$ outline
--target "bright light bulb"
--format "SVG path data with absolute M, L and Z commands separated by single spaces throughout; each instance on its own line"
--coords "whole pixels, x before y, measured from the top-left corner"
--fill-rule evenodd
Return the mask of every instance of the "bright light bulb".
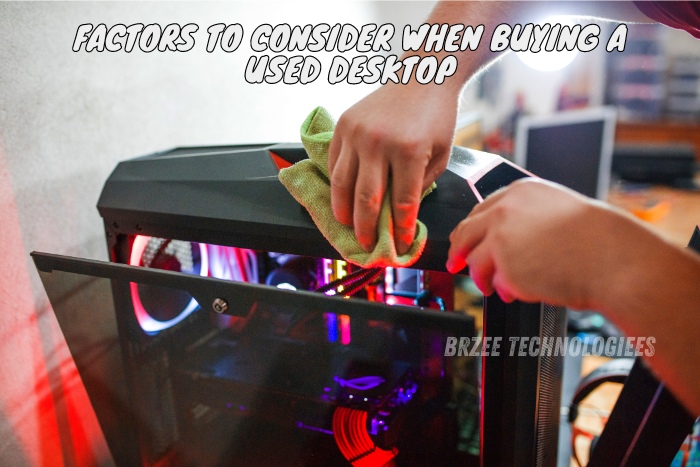
M 529 51 L 515 53 L 525 64 L 536 70 L 545 72 L 554 71 L 564 68 L 572 62 L 578 53 L 577 49 L 569 51 L 565 49 L 561 51 L 555 51 L 548 52 L 544 50 L 544 43 L 540 51 L 536 53 Z M 551 24 L 549 25 L 560 24 L 563 26 L 573 27 L 575 23 L 566 17 L 554 17 L 546 20 L 541 24 Z

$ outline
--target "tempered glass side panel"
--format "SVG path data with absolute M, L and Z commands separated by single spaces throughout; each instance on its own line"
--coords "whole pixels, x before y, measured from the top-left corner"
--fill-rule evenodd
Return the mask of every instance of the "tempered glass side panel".
M 109 280 L 86 275 L 62 272 L 47 273 L 40 271 L 40 276 L 85 387 L 114 459 L 117 465 L 137 465 L 139 460 L 137 442 L 133 428 L 135 424 L 130 404 L 114 305 L 112 299 L 112 288 Z
M 477 407 L 465 405 L 463 389 L 452 370 L 457 359 L 444 357 L 446 338 L 473 336 L 473 320 L 463 315 L 380 304 L 170 272 L 35 253 L 34 260 L 116 461 L 120 464 L 167 465 L 382 465 L 392 459 L 397 466 L 462 464 L 467 456 L 463 433 Z

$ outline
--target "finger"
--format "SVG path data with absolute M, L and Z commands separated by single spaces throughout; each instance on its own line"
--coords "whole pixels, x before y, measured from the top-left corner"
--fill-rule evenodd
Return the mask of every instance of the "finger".
M 495 291 L 492 284 L 495 267 L 491 253 L 483 241 L 467 255 L 467 263 L 469 267 L 469 275 L 482 293 L 486 296 L 490 295 Z
M 423 182 L 422 191 L 424 191 L 430 187 L 432 183 L 436 181 L 445 170 L 449 159 L 449 151 L 442 151 L 438 152 L 434 152 L 426 168 Z
M 493 276 L 492 283 L 494 291 L 498 294 L 502 301 L 506 303 L 511 303 L 516 300 L 516 294 L 514 290 L 508 284 L 500 273 L 496 272 Z
M 394 224 L 394 238 L 398 255 L 405 254 L 409 249 L 415 237 L 416 223 L 421 199 L 423 180 L 425 168 L 416 158 L 413 162 L 393 159 L 397 162 L 392 163 L 392 216 Z
M 375 247 L 377 239 L 377 226 L 383 197 L 387 187 L 388 175 L 388 167 L 383 160 L 365 158 L 360 162 L 355 189 L 354 206 L 354 214 L 353 218 L 356 237 L 365 251 L 371 252 Z
M 446 266 L 447 271 L 453 274 L 457 274 L 465 268 L 467 264 L 466 261 L 466 257 L 460 255 L 454 254 L 449 256 L 447 261 Z
M 456 273 L 462 270 L 466 265 L 467 261 L 466 259 L 469 254 L 483 239 L 486 235 L 488 227 L 488 218 L 484 215 L 474 216 L 470 216 L 461 222 L 453 231 L 450 235 L 450 240 L 451 244 L 448 254 L 448 258 L 446 266 L 449 272 Z
M 349 145 L 345 145 L 341 148 L 341 152 L 330 176 L 331 190 L 331 203 L 334 216 L 340 222 L 345 225 L 353 226 L 353 204 L 355 185 L 357 177 L 358 165 L 357 156 Z
M 329 178 L 331 177 L 334 171 L 337 162 L 339 158 L 342 146 L 342 138 L 338 130 L 336 129 L 330 143 L 328 151 L 328 168 Z
M 329 179 L 333 173 L 341 153 L 343 145 L 343 135 L 348 132 L 346 130 L 345 120 L 342 115 L 335 128 L 328 150 L 328 167 Z

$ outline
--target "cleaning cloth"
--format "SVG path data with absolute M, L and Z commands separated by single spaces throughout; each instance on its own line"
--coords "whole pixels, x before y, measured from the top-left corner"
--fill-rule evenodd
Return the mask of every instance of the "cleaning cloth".
M 304 206 L 323 235 L 347 261 L 365 268 L 394 266 L 395 267 L 408 267 L 417 261 L 423 251 L 427 237 L 427 229 L 421 221 L 417 222 L 415 239 L 407 252 L 401 256 L 397 254 L 393 236 L 390 189 L 387 190 L 383 199 L 378 222 L 377 243 L 373 251 L 369 253 L 362 248 L 355 235 L 353 228 L 342 224 L 335 219 L 332 211 L 330 186 L 328 168 L 328 150 L 335 126 L 333 119 L 324 108 L 318 107 L 306 118 L 301 128 L 301 139 L 309 158 L 279 172 L 279 179 L 298 202 Z M 436 186 L 434 185 L 423 193 L 423 198 Z

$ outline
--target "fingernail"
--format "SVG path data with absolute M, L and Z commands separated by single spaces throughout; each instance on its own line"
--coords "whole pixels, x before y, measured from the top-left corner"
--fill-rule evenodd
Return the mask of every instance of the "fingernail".
M 397 245 L 397 252 L 399 255 L 403 255 L 407 253 L 410 247 L 410 245 L 402 241 L 399 241 Z
M 372 243 L 367 243 L 361 242 L 360 244 L 364 251 L 368 253 L 371 253 L 374 249 L 375 245 Z
M 466 262 L 462 259 L 458 257 L 454 257 L 452 258 L 448 258 L 446 265 L 447 270 L 451 273 L 456 274 L 463 270 L 466 266 Z

